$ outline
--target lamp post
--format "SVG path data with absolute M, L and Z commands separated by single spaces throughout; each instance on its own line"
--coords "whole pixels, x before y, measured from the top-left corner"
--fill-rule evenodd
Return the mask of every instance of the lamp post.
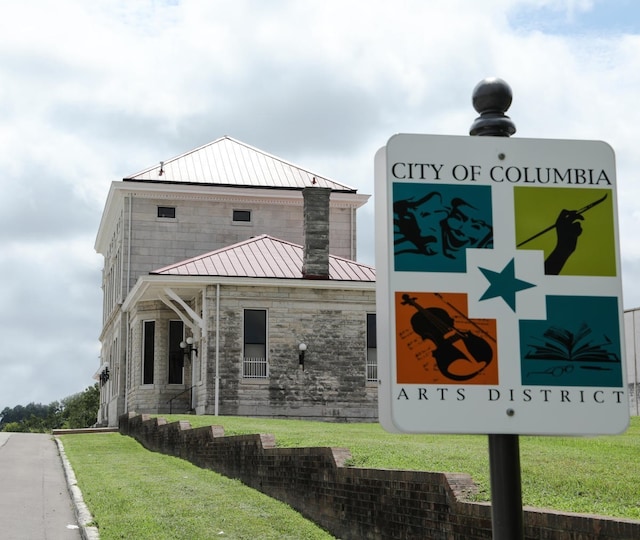
M 180 342 L 179 346 L 183 351 L 185 357 L 191 358 L 191 353 L 194 352 L 197 354 L 197 350 L 198 350 L 196 346 L 194 346 L 195 341 L 193 337 L 188 336 L 185 341 Z

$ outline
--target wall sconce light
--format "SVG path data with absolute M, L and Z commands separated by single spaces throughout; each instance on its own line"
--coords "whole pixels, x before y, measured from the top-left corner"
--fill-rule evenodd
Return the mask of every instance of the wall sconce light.
M 100 372 L 99 378 L 101 386 L 104 386 L 109 379 L 110 374 L 109 369 L 108 367 L 105 367 L 101 373 Z
M 304 366 L 305 352 L 307 349 L 307 345 L 304 343 L 300 343 L 298 347 L 299 349 L 299 364 L 302 370 L 304 370 Z
M 191 358 L 191 352 L 193 351 L 197 354 L 198 349 L 194 344 L 194 338 L 190 336 L 190 337 L 186 338 L 186 341 L 181 341 L 180 346 L 183 350 L 185 358 Z

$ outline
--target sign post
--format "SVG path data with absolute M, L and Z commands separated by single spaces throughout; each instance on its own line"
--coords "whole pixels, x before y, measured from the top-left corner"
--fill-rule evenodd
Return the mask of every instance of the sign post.
M 480 116 L 471 127 L 471 137 L 398 134 L 376 153 L 376 246 L 379 366 L 379 417 L 386 430 L 405 433 L 489 433 L 495 539 L 519 539 L 523 534 L 518 435 L 588 435 L 621 433 L 629 423 L 629 412 L 624 359 L 623 318 L 617 224 L 615 159 L 611 148 L 603 142 L 508 138 L 516 129 L 505 113 L 511 102 L 511 91 L 504 81 L 489 78 L 474 89 L 473 103 Z
M 492 508 L 492 535 L 494 540 L 524 540 L 524 521 L 522 503 L 521 470 L 520 463 L 519 436 L 515 434 L 488 434 L 488 443 Z M 470 129 L 470 136 L 486 136 L 509 137 L 516 132 L 515 124 L 505 114 L 511 105 L 512 93 L 508 85 L 502 81 L 493 79 L 482 81 L 475 88 L 472 97 L 473 107 L 481 116 L 476 119 Z

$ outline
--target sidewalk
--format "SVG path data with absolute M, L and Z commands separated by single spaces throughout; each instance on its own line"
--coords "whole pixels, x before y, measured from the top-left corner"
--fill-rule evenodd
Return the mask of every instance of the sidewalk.
M 53 438 L 50 434 L 8 433 L 0 432 L 0 537 L 4 540 L 79 540 L 81 536 L 57 447 Z

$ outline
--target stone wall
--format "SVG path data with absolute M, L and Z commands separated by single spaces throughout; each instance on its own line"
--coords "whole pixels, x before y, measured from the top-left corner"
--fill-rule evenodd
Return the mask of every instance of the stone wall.
M 258 287 L 222 285 L 220 289 L 220 319 L 218 327 L 215 320 L 216 288 L 211 286 L 207 292 L 207 302 L 210 308 L 208 326 L 210 334 L 207 355 L 209 359 L 215 358 L 215 330 L 220 328 L 220 414 L 299 418 L 320 418 L 340 420 L 373 420 L 377 418 L 377 385 L 366 381 L 366 315 L 375 312 L 375 292 L 372 286 L 367 290 L 345 290 L 308 287 Z M 265 379 L 242 378 L 243 339 L 242 334 L 243 309 L 267 309 L 269 377 Z M 303 369 L 299 366 L 299 343 L 307 344 Z M 213 381 L 215 376 L 213 362 L 208 362 L 207 381 Z M 212 404 L 215 398 L 213 385 L 209 385 L 208 403 Z
M 464 474 L 368 469 L 344 467 L 351 454 L 347 449 L 325 448 L 276 448 L 274 437 L 270 435 L 250 435 L 225 437 L 222 426 L 210 426 L 194 429 L 185 421 L 168 424 L 164 419 L 131 414 L 120 417 L 120 433 L 133 437 L 150 450 L 176 456 L 229 477 L 238 479 L 249 486 L 286 503 L 335 536 L 344 540 L 412 539 L 455 540 L 479 540 L 492 538 L 490 504 L 470 502 L 466 499 L 477 490 L 470 477 Z M 525 512 L 525 540 L 628 540 L 640 538 L 640 521 L 619 520 L 596 516 L 564 513 L 527 508 Z
M 327 188 L 315 188 L 309 187 L 303 189 L 304 204 L 303 209 L 304 221 L 303 226 L 304 248 L 304 254 L 302 270 L 303 277 L 310 279 L 329 279 L 329 236 L 330 232 L 329 213 L 329 205 L 331 190 Z
M 232 415 L 323 419 L 339 421 L 372 421 L 377 419 L 377 383 L 367 382 L 366 361 L 366 313 L 375 313 L 375 291 L 372 283 L 356 284 L 354 289 L 316 288 L 311 281 L 308 286 L 258 286 L 221 284 L 220 289 L 220 321 L 216 322 L 217 286 L 208 286 L 205 293 L 205 313 L 207 332 L 198 345 L 195 380 L 190 363 L 185 368 L 183 385 L 169 385 L 167 367 L 168 323 L 177 316 L 160 302 L 139 302 L 131 313 L 130 360 L 127 366 L 128 387 L 127 400 L 128 409 L 145 413 L 166 414 L 170 412 L 168 400 L 195 385 L 196 393 L 193 405 L 199 413 L 213 414 L 215 410 L 216 345 L 218 346 L 219 414 Z M 244 378 L 242 374 L 243 352 L 243 318 L 245 309 L 263 309 L 267 311 L 267 345 L 269 369 L 268 378 Z M 154 384 L 142 385 L 142 324 L 144 320 L 155 320 L 155 345 Z M 184 412 L 190 409 L 190 395 L 188 391 L 172 403 L 172 412 Z M 307 346 L 304 369 L 299 364 L 299 345 L 303 341 Z M 109 424 L 115 426 L 118 416 L 112 415 L 110 409 Z M 218 329 L 220 334 L 218 343 L 215 334 Z
M 131 263 L 129 288 L 134 285 L 138 277 L 161 267 L 227 246 L 266 233 L 280 239 L 303 245 L 303 201 L 300 193 L 293 200 L 270 200 L 266 197 L 240 198 L 233 200 L 202 198 L 182 198 L 177 194 L 171 198 L 133 197 L 132 214 Z M 335 205 L 330 209 L 330 250 L 333 255 L 355 259 L 355 213 L 349 208 L 342 208 Z M 157 206 L 175 206 L 176 218 L 157 218 Z M 251 210 L 251 222 L 232 222 L 233 210 Z

